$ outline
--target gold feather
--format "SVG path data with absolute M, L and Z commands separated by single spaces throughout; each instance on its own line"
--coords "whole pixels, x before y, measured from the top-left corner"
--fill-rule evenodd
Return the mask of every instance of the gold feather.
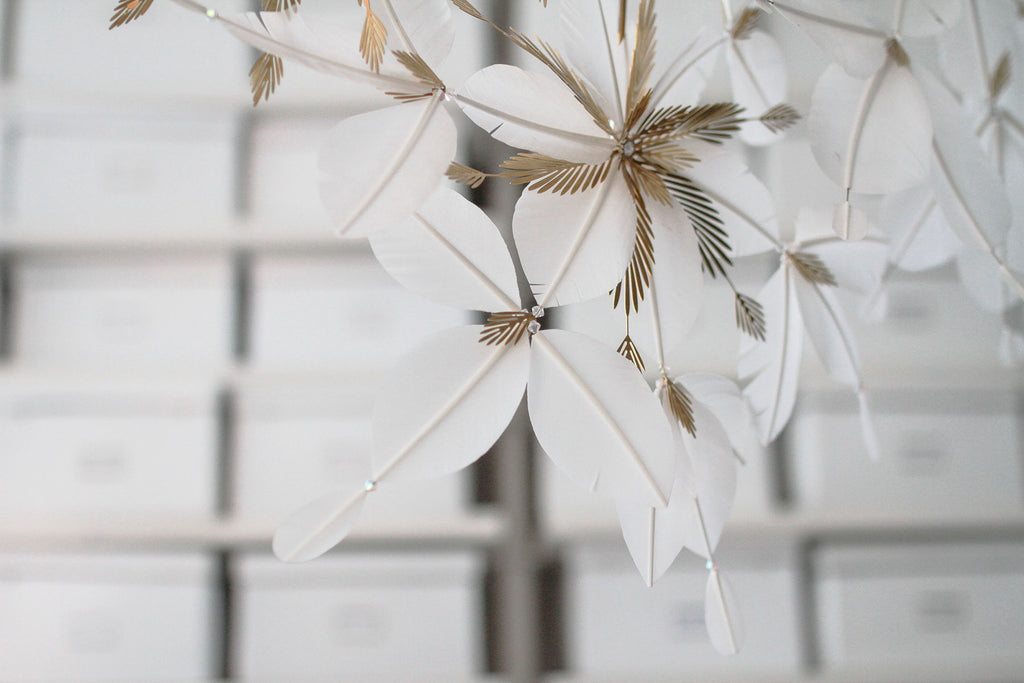
M 641 0 L 637 21 L 636 37 L 632 57 L 628 79 L 626 107 L 626 112 L 632 112 L 647 90 L 647 86 L 653 69 L 656 47 L 656 16 L 653 0 Z
M 670 411 L 683 428 L 684 428 L 694 437 L 696 437 L 696 428 L 693 410 L 692 399 L 686 390 L 674 382 L 670 381 L 665 378 L 665 383 L 669 404 Z
M 755 7 L 749 7 L 744 10 L 740 16 L 734 23 L 731 30 L 731 35 L 734 40 L 743 40 L 749 38 L 752 32 L 757 26 L 761 13 L 759 9 Z
M 534 153 L 519 153 L 502 163 L 501 167 L 507 170 L 497 175 L 510 179 L 512 185 L 529 184 L 527 189 L 541 193 L 549 191 L 562 195 L 583 192 L 599 185 L 607 179 L 612 163 L 612 158 L 600 164 L 566 161 Z
M 758 120 L 773 133 L 778 133 L 788 128 L 793 125 L 801 118 L 798 112 L 788 104 L 782 103 L 772 107 L 762 114 Z
M 804 252 L 792 252 L 788 254 L 788 259 L 799 273 L 807 282 L 836 287 L 837 283 L 832 273 L 820 258 L 816 255 Z
M 267 53 L 262 53 L 256 60 L 249 72 L 250 85 L 253 101 L 253 106 L 257 106 L 261 100 L 269 100 L 270 95 L 274 92 L 283 75 L 283 62 L 280 57 Z
M 766 323 L 762 305 L 753 298 L 735 291 L 735 313 L 737 326 L 740 331 L 755 339 L 763 342 L 766 338 Z
M 627 334 L 617 349 L 618 353 L 634 364 L 640 373 L 645 372 L 645 365 L 638 348 L 628 334 Z
M 123 25 L 139 18 L 149 10 L 154 0 L 119 0 L 113 11 L 108 29 L 112 29 Z
M 456 162 L 451 162 L 446 172 L 446 177 L 453 181 L 474 189 L 478 188 L 486 179 L 492 175 Z
M 264 11 L 290 11 L 296 9 L 301 4 L 301 0 L 263 0 L 263 7 Z
M 536 319 L 529 311 L 514 311 L 492 313 L 482 328 L 479 341 L 487 345 L 514 345 L 520 341 L 531 325 Z
M 1012 71 L 1012 66 L 1009 53 L 1005 51 L 1000 58 L 993 72 L 989 86 L 990 97 L 995 100 L 1005 89 L 1010 82 Z
M 360 6 L 365 6 L 365 18 L 361 34 L 359 47 L 360 53 L 366 63 L 373 71 L 378 72 L 383 59 L 387 40 L 387 32 L 382 20 L 371 10 L 370 0 L 357 0 Z

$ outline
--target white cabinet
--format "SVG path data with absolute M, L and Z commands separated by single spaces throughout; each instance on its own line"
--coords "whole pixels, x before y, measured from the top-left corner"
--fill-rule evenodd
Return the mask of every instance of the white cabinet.
M 214 677 L 219 668 L 216 644 L 219 614 L 215 589 L 215 564 L 210 557 L 195 555 L 106 555 L 0 555 L 0 676 L 5 680 L 32 681 L 198 680 Z
M 139 255 L 26 256 L 15 263 L 13 277 L 17 287 L 14 312 L 13 355 L 17 362 L 27 365 L 52 365 L 117 370 L 128 368 L 221 368 L 231 357 L 232 321 L 234 317 L 231 266 L 226 256 L 214 254 L 143 254 Z
M 24 111 L 13 117 L 10 144 L 12 186 L 9 199 L 11 216 L 19 237 L 43 237 L 55 235 L 77 238 L 113 233 L 126 235 L 209 234 L 225 229 L 233 218 L 236 198 L 235 168 L 236 126 L 231 116 L 162 113 L 126 115 L 114 109 L 82 109 L 78 111 Z
M 952 545 L 932 544 L 844 546 L 822 547 L 816 557 L 819 640 L 825 669 L 860 675 L 884 671 L 930 671 L 941 677 L 943 672 L 975 670 L 980 680 L 983 671 L 1016 668 L 1018 675 L 1024 665 L 1024 652 L 1019 648 L 1024 627 L 1024 550 L 1019 543 L 961 543 Z
M 860 417 L 855 402 L 831 393 L 804 396 L 791 426 L 789 439 L 795 502 L 802 510 L 819 513 L 869 515 L 881 511 L 888 516 L 915 518 L 992 518 L 1023 513 L 1019 420 L 1016 395 L 1005 391 L 952 389 L 873 393 L 871 399 L 873 420 L 882 451 L 878 463 L 868 457 L 861 435 Z
M 685 552 L 652 588 L 646 587 L 622 546 L 585 546 L 571 550 L 563 580 L 567 590 L 566 616 L 568 669 L 582 680 L 678 680 L 682 677 L 793 676 L 799 672 L 801 654 L 798 628 L 796 559 L 791 548 L 753 545 L 736 553 L 721 553 L 718 559 L 722 574 L 732 585 L 740 610 L 742 645 L 739 655 L 725 657 L 713 649 L 705 627 L 705 587 L 707 580 L 704 560 Z
M 362 680 L 373 677 L 395 680 L 451 680 L 481 671 L 483 630 L 481 597 L 482 557 L 474 552 L 348 553 L 328 556 L 311 563 L 287 565 L 267 556 L 240 556 L 235 567 L 237 639 L 233 659 L 242 678 L 268 677 L 295 680 L 314 677 Z
M 216 508 L 218 443 L 215 398 L 212 387 L 135 385 L 53 386 L 5 382 L 0 388 L 0 513 L 38 518 L 117 518 L 129 515 L 138 518 L 212 518 Z

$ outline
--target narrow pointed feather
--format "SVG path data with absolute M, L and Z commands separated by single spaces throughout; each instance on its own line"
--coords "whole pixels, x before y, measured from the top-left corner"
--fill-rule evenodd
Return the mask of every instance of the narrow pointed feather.
M 340 543 L 349 533 L 361 515 L 367 494 L 365 489 L 359 488 L 348 492 L 335 491 L 305 505 L 290 515 L 277 529 L 273 539 L 272 548 L 275 555 L 286 562 L 304 562 L 318 557 Z
M 667 505 L 674 478 L 675 464 L 672 433 L 657 399 L 631 363 L 604 345 L 580 334 L 558 330 L 544 330 L 533 336 L 528 394 L 529 412 L 534 431 L 542 448 L 563 471 L 585 488 L 622 500 L 655 507 Z
M 521 401 L 530 367 L 529 344 L 492 346 L 479 343 L 481 325 L 450 329 L 434 336 L 400 360 L 384 382 L 374 408 L 373 426 L 374 448 L 374 478 L 381 481 L 392 478 L 408 479 L 434 477 L 452 473 L 469 465 L 490 448 L 507 426 Z
M 780 47 L 773 37 L 762 31 L 753 31 L 744 40 L 730 40 L 726 55 L 734 101 L 752 115 L 757 116 L 783 101 L 786 97 L 787 83 L 787 74 Z M 746 142 L 757 145 L 768 144 L 778 138 L 777 134 L 758 121 L 742 124 L 740 137 Z
M 598 2 L 591 0 L 563 0 L 560 7 L 558 21 L 559 34 L 565 51 L 565 55 L 574 70 L 593 86 L 593 92 L 608 117 L 621 127 L 625 109 L 623 95 L 626 83 L 626 65 L 622 57 L 622 51 L 616 48 L 612 34 L 617 31 L 617 18 Z
M 760 456 L 762 451 L 754 425 L 752 414 L 739 386 L 733 380 L 712 374 L 694 373 L 682 376 L 679 380 L 691 393 L 695 401 L 707 407 L 724 428 L 732 447 L 739 455 L 744 462 L 749 462 L 754 458 Z
M 745 337 L 741 338 L 741 353 L 738 370 L 740 380 L 745 382 L 743 391 L 751 406 L 762 443 L 768 443 L 774 440 L 790 418 L 795 403 L 804 331 L 792 275 L 789 268 L 780 268 L 769 280 L 756 297 L 763 304 L 767 325 L 767 335 L 763 343 Z
M 320 156 L 321 196 L 339 235 L 346 237 L 364 237 L 377 227 L 386 227 L 409 216 L 438 187 L 455 152 L 457 139 L 455 125 L 436 96 L 425 100 L 358 115 L 342 121 L 328 135 Z
M 853 13 L 839 0 L 787 0 L 783 2 L 768 1 L 770 5 L 807 35 L 846 72 L 855 77 L 866 78 L 876 71 L 885 59 L 885 42 L 888 36 L 885 31 L 870 25 Z
M 865 80 L 850 77 L 834 64 L 827 68 L 816 85 L 808 118 L 808 129 L 815 158 L 825 174 L 843 189 L 857 193 L 882 194 L 903 190 L 924 180 L 929 170 L 932 123 L 927 104 L 917 82 L 908 69 L 888 63 L 878 73 Z
M 636 222 L 635 208 L 626 185 L 617 173 L 613 173 L 603 184 L 587 191 L 565 196 L 524 192 L 517 203 L 513 219 L 513 233 L 523 268 L 532 289 L 542 307 L 570 304 L 605 294 L 621 280 L 633 251 Z
M 498 140 L 513 147 L 547 155 L 554 158 L 591 163 L 600 163 L 608 159 L 616 143 L 595 124 L 592 118 L 559 80 L 547 74 L 533 73 L 508 65 L 492 65 L 470 76 L 452 97 L 471 120 Z
M 440 67 L 451 52 L 455 37 L 455 26 L 449 0 L 373 0 L 379 3 L 385 18 L 390 26 L 398 49 L 417 55 L 434 69 Z
M 855 388 L 861 384 L 860 366 L 855 341 L 833 287 L 809 281 L 801 275 L 796 275 L 793 279 L 802 318 L 808 336 L 829 376 L 842 383 Z
M 705 598 L 705 623 L 711 643 L 720 654 L 733 655 L 738 653 L 743 643 L 743 631 L 741 615 L 738 603 L 730 583 L 716 567 L 708 573 Z
M 515 269 L 507 247 L 496 226 L 480 208 L 451 189 L 440 186 L 408 219 L 374 231 L 370 237 L 370 245 L 384 269 L 407 288 L 440 303 L 459 308 L 484 311 L 514 310 L 521 307 Z
M 933 113 L 936 134 L 933 146 L 932 187 L 945 216 L 962 241 L 967 245 L 990 250 L 1004 240 L 1012 219 L 1012 210 L 1005 186 L 973 136 L 970 122 L 947 89 L 928 73 L 921 76 L 921 82 Z
M 657 348 L 670 355 L 684 340 L 691 329 L 700 311 L 704 281 L 697 239 L 689 220 L 681 210 L 651 202 L 649 208 L 652 218 L 654 257 L 653 286 L 631 321 L 631 330 L 638 345 L 650 357 L 658 357 Z

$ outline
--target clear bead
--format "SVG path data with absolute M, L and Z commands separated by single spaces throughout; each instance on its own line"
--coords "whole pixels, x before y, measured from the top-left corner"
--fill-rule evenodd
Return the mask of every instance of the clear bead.
M 528 325 L 527 330 L 531 335 L 535 334 L 540 331 L 541 327 L 540 323 L 536 320 L 532 320 Z
M 211 8 L 206 10 L 206 16 L 211 20 L 216 18 L 217 16 L 217 11 Z
M 374 492 L 377 488 L 377 482 L 369 478 L 364 484 L 364 490 L 367 492 Z
M 539 306 L 534 306 L 531 311 L 532 316 L 537 319 L 543 318 L 545 314 L 545 310 Z
M 631 157 L 635 152 L 635 145 L 633 141 L 627 140 L 623 146 L 623 154 L 627 157 Z

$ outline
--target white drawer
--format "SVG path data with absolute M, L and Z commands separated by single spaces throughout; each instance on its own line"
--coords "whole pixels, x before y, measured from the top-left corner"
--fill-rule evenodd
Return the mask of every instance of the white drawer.
M 945 518 L 956 517 L 991 517 L 1022 512 L 1022 491 L 1019 426 L 1014 394 L 1003 392 L 952 390 L 944 392 L 910 391 L 872 394 L 871 400 L 874 422 L 881 448 L 881 460 L 872 462 L 863 447 L 858 410 L 847 397 L 829 393 L 803 397 L 798 407 L 789 438 L 796 503 L 804 510 L 827 513 Z
M 99 367 L 119 370 L 126 367 L 220 367 L 231 358 L 232 314 L 232 274 L 228 258 L 220 255 L 127 255 L 117 256 L 27 257 L 16 262 L 14 276 L 16 299 L 14 313 L 13 355 L 18 363 Z
M 253 364 L 261 368 L 286 369 L 327 369 L 359 373 L 378 373 L 390 369 L 400 357 L 437 331 L 468 323 L 468 315 L 463 311 L 432 303 L 403 288 L 388 276 L 369 255 L 349 254 L 342 256 L 265 256 L 254 261 L 252 330 L 250 353 Z
M 214 563 L 206 556 L 191 555 L 74 556 L 0 555 L 0 672 L 5 680 L 32 681 L 51 680 L 198 680 L 217 676 L 216 647 L 218 612 L 215 608 Z
M 218 25 L 171 3 L 156 2 L 142 18 L 112 30 L 107 30 L 115 3 L 104 0 L 48 0 L 44 2 L 18 2 L 14 63 L 16 83 L 33 92 L 115 95 L 159 97 L 176 101 L 183 97 L 199 97 L 245 103 L 248 93 L 248 71 L 253 58 L 249 49 Z M 250 8 L 244 0 L 229 0 L 229 4 L 220 3 L 221 8 Z
M 732 584 L 740 610 L 744 634 L 739 655 L 723 656 L 712 648 L 705 626 L 705 590 L 707 575 L 703 559 L 690 555 L 681 556 L 674 567 L 650 589 L 645 586 L 623 546 L 580 547 L 571 553 L 564 580 L 567 591 L 568 666 L 581 679 L 646 680 L 656 677 L 763 675 L 797 674 L 799 662 L 796 561 L 789 550 L 774 548 L 749 549 L 739 554 L 724 553 L 718 558 L 722 573 Z
M 378 677 L 382 680 L 445 680 L 478 672 L 482 665 L 483 626 L 481 617 L 482 557 L 473 552 L 331 555 L 306 564 L 288 565 L 266 556 L 242 557 L 237 561 L 235 575 L 237 589 L 236 638 L 233 656 L 238 676 L 298 679 L 316 677 Z
M 244 389 L 239 397 L 234 487 L 234 515 L 244 518 L 279 523 L 293 510 L 333 490 L 356 491 L 372 474 L 369 469 L 372 445 L 371 417 L 375 396 L 374 386 L 346 383 L 341 387 L 281 387 Z M 366 501 L 359 526 L 372 526 L 375 521 L 392 522 L 430 517 L 453 518 L 464 512 L 469 495 L 468 476 L 464 472 L 428 481 L 386 482 Z
M 194 234 L 226 229 L 234 216 L 236 189 L 236 129 L 230 118 L 142 117 L 118 111 L 79 111 L 58 113 L 34 112 L 16 120 L 10 149 L 14 178 L 10 200 L 12 217 L 33 233 L 80 237 L 84 234 Z
M 958 671 L 1022 670 L 1024 654 L 1019 644 L 1024 640 L 1024 549 L 1018 544 L 963 544 L 952 545 L 864 546 L 822 547 L 816 558 L 819 639 L 824 667 L 864 675 L 857 680 L 870 680 L 870 672 L 911 670 L 943 672 Z M 953 675 L 958 680 L 978 680 L 972 674 L 963 679 Z
M 213 392 L 192 387 L 83 387 L 62 389 L 4 385 L 0 390 L 0 511 L 9 515 L 57 516 L 86 515 L 211 516 L 215 510 L 217 461 L 215 404 Z

